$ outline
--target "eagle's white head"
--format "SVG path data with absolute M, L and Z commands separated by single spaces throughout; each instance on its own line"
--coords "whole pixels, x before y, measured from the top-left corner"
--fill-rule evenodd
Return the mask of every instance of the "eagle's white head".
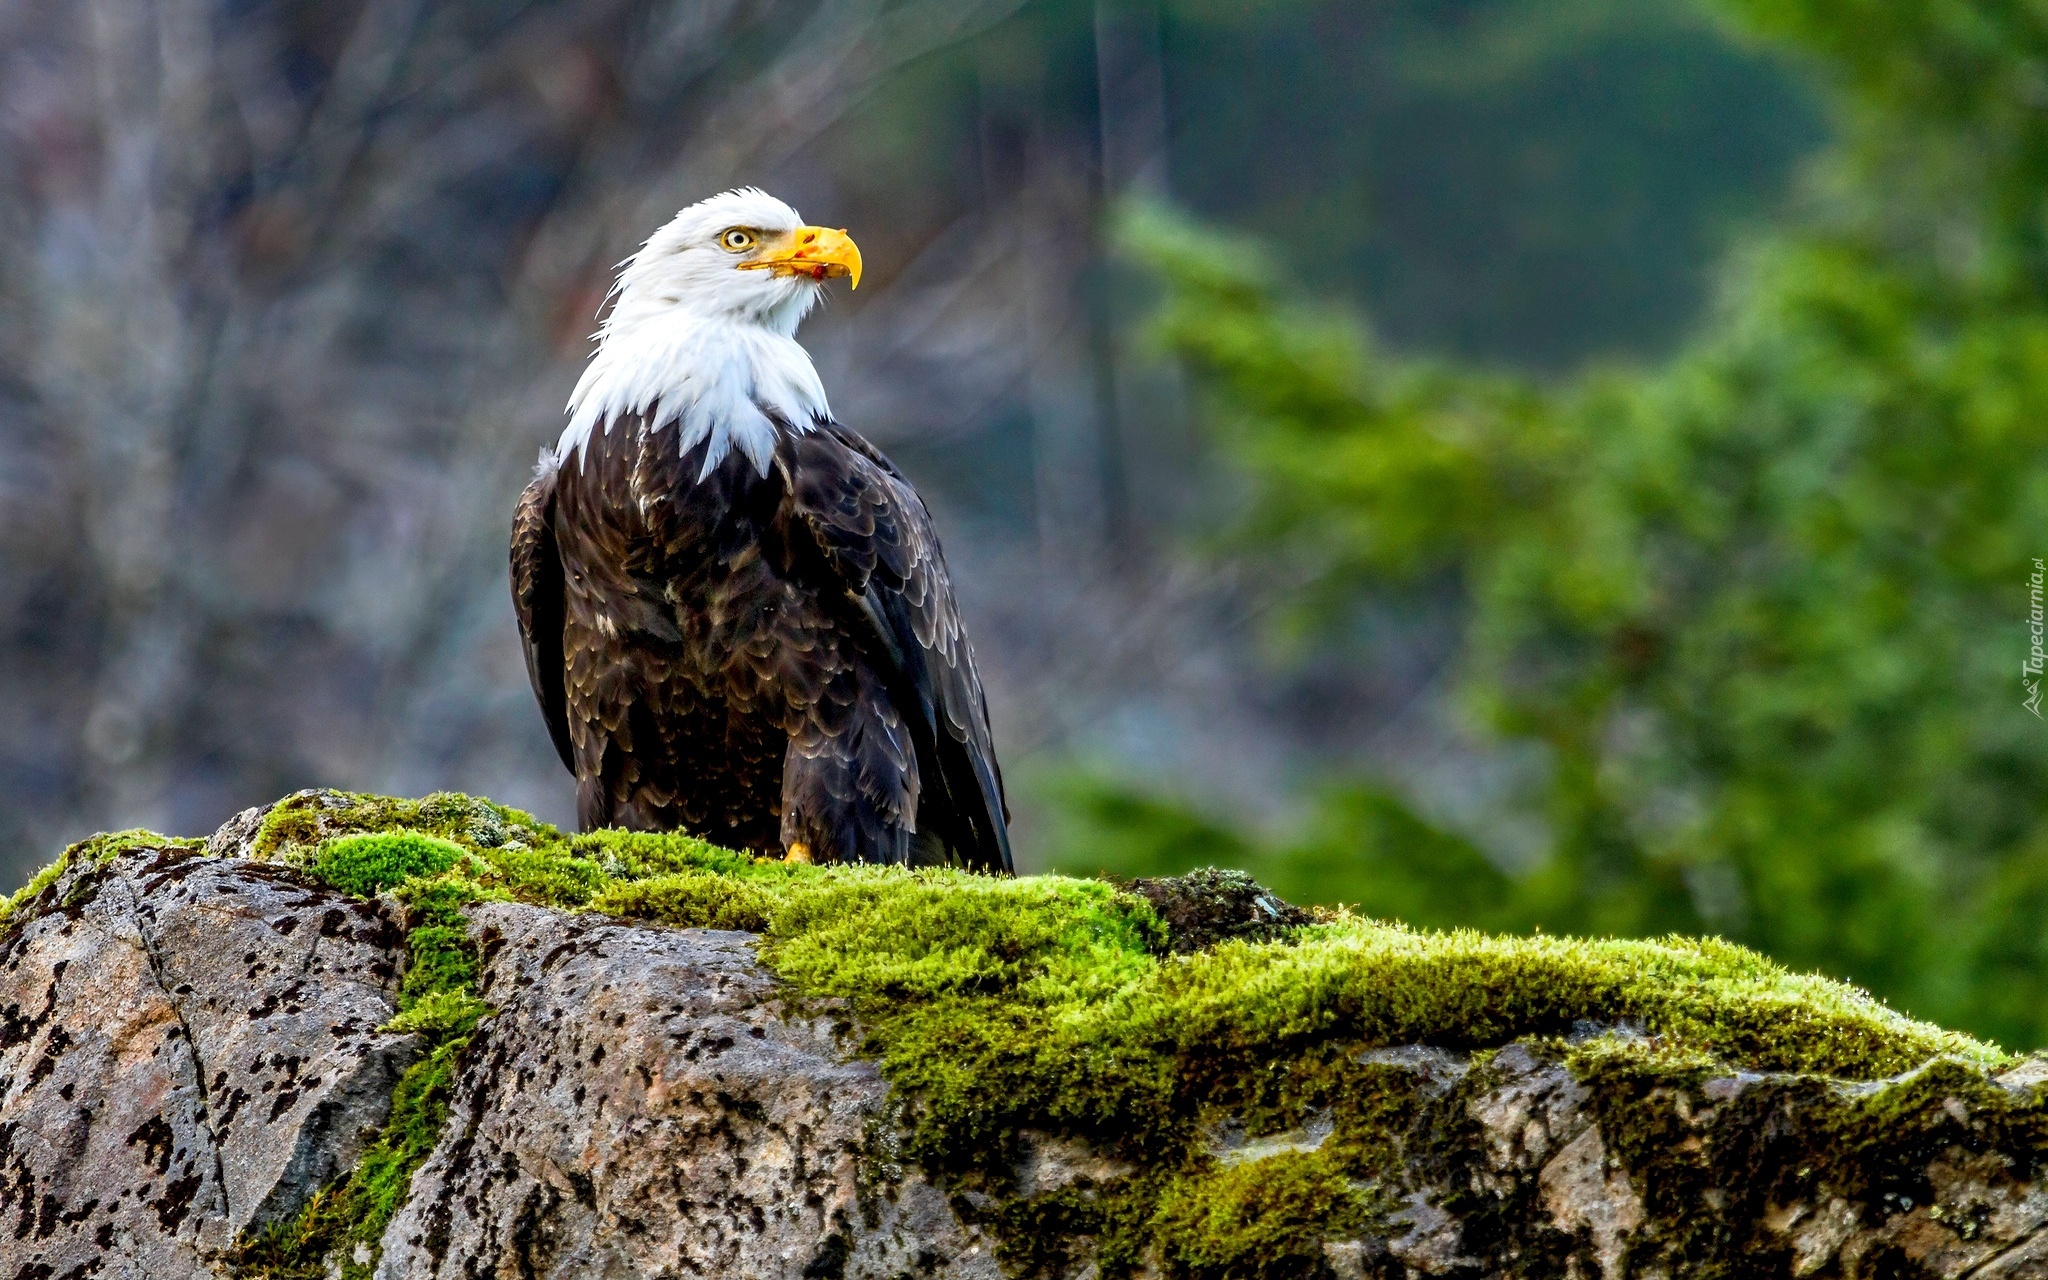
M 598 334 L 599 345 L 569 401 L 570 422 L 555 449 L 558 462 L 584 450 L 594 430 L 608 431 L 619 417 L 648 412 L 650 431 L 677 424 L 677 449 L 683 453 L 708 440 L 700 480 L 737 446 L 765 476 L 778 429 L 806 431 L 831 413 L 814 366 L 792 335 L 819 298 L 826 279 L 845 275 L 857 287 L 861 270 L 860 252 L 844 231 L 806 225 L 790 205 L 750 187 L 722 193 L 683 210 L 628 259 L 611 293 L 616 302 Z

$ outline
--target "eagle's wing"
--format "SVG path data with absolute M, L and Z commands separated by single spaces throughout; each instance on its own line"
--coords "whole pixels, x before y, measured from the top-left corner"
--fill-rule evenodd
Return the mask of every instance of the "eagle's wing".
M 554 744 L 566 768 L 575 770 L 566 706 L 564 651 L 564 576 L 554 528 L 556 466 L 552 452 L 544 450 L 534 479 L 522 494 L 515 510 L 510 556 L 512 592 L 529 676 Z
M 1012 871 L 1005 798 L 990 731 L 986 702 L 928 511 L 906 479 L 866 439 L 836 423 L 826 422 L 813 431 L 791 435 L 781 457 L 792 512 L 814 536 L 828 569 L 844 587 L 853 615 L 874 636 L 873 658 L 916 743 L 922 787 L 917 809 L 920 834 L 938 836 L 969 866 L 990 870 Z

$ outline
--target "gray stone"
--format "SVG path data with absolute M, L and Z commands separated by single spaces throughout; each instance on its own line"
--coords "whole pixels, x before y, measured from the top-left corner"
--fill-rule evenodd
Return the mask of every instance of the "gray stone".
M 1489 1189 L 1504 1190 L 1527 1172 L 1543 1167 L 1559 1149 L 1575 1139 L 1588 1122 L 1582 1111 L 1588 1095 L 1562 1063 L 1538 1059 L 1525 1044 L 1516 1043 L 1502 1050 L 1490 1063 L 1490 1087 L 1474 1096 L 1467 1111 L 1481 1125 Z
M 1999 1074 L 1996 1079 L 2000 1085 L 2014 1092 L 2030 1091 L 2048 1083 L 2048 1056 L 2038 1052 L 2026 1057 L 2013 1067 Z
M 1099 1154 L 1080 1140 L 1060 1137 L 1033 1130 L 1018 1133 L 1019 1157 L 1013 1170 L 1018 1193 L 1027 1198 L 1060 1190 L 1070 1186 L 1103 1186 L 1134 1174 L 1138 1170 L 1132 1164 Z
M 237 813 L 207 838 L 205 850 L 209 856 L 220 858 L 246 858 L 252 855 L 254 842 L 264 820 L 273 806 L 266 805 L 247 808 Z
M 1417 1274 L 1428 1276 L 1445 1274 L 1478 1266 L 1477 1260 L 1461 1253 L 1462 1230 L 1456 1219 L 1434 1204 L 1426 1190 L 1407 1194 L 1403 1207 L 1390 1215 L 1390 1224 L 1399 1232 L 1386 1242 L 1387 1251 Z
M 1421 1084 L 1425 1093 L 1431 1096 L 1441 1096 L 1463 1080 L 1470 1067 L 1469 1056 L 1433 1046 L 1407 1045 L 1367 1050 L 1359 1054 L 1357 1060 L 1363 1064 L 1395 1068 L 1413 1075 Z
M 1609 1162 L 1599 1128 L 1587 1125 L 1548 1162 L 1538 1174 L 1539 1199 L 1555 1224 L 1565 1232 L 1576 1235 L 1583 1232 L 1590 1239 L 1592 1259 L 1601 1277 L 1620 1277 L 1628 1238 L 1644 1222 L 1643 1203 L 1632 1187 L 1625 1171 Z
M 2040 1233 L 2029 1237 L 1992 1259 L 1979 1269 L 1970 1273 L 1972 1280 L 2048 1280 L 2048 1233 Z
M 1325 1262 L 1336 1280 L 1370 1280 L 1382 1273 L 1377 1265 L 1388 1253 L 1383 1241 L 1373 1239 L 1325 1242 L 1322 1247 Z
M 391 1086 L 413 1043 L 373 1031 L 395 1011 L 400 931 L 377 912 L 258 864 L 204 859 L 188 849 L 131 849 L 103 867 L 75 866 L 46 890 L 35 913 L 0 938 L 0 1243 L 0 1275 L 85 1275 L 161 1280 L 214 1275 L 210 1260 L 245 1228 L 295 1213 L 320 1183 L 346 1168 L 388 1112 Z
M 150 943 L 160 981 L 174 994 L 206 1078 L 206 1106 L 233 1231 L 290 1217 L 323 1185 L 348 1171 L 385 1118 L 398 1076 L 417 1054 L 417 1039 L 377 1031 L 393 1015 L 403 953 L 403 930 L 375 904 L 352 901 L 273 866 L 237 861 L 192 860 L 164 877 L 137 905 L 138 921 Z
M 649 928 L 511 904 L 475 908 L 472 931 L 485 957 L 481 994 L 498 1009 L 472 1047 L 442 1141 L 414 1178 L 409 1201 L 384 1234 L 380 1280 L 491 1275 L 573 1278 L 690 1275 L 769 1278 L 997 1277 L 990 1241 L 957 1219 L 943 1194 L 914 1168 L 877 1161 L 869 1135 L 885 1118 L 886 1087 L 871 1063 L 852 1060 L 834 1034 L 832 1009 L 795 1007 L 755 958 L 750 934 Z
M 1211 1127 L 1205 1134 L 1205 1142 L 1211 1156 L 1224 1166 L 1231 1166 L 1259 1161 L 1283 1154 L 1312 1152 L 1318 1150 L 1334 1131 L 1334 1117 L 1327 1109 L 1312 1114 L 1301 1124 L 1281 1132 L 1256 1136 L 1248 1135 L 1241 1123 L 1232 1118 Z

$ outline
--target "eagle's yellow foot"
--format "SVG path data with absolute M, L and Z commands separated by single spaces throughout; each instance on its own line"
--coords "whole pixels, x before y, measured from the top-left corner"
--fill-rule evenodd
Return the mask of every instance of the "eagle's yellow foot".
M 810 848 L 807 843 L 800 841 L 790 843 L 783 861 L 791 863 L 812 864 L 814 860 Z

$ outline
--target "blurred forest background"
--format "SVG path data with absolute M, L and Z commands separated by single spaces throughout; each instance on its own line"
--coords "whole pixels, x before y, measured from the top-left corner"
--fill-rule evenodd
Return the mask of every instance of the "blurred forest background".
M 89 830 L 136 825 L 191 833 L 299 786 L 482 792 L 564 822 L 572 799 L 526 687 L 504 577 L 508 516 L 538 445 L 554 438 L 615 263 L 678 207 L 729 185 L 758 183 L 860 240 L 870 281 L 805 327 L 837 412 L 895 456 L 934 507 L 977 642 L 1029 865 L 1133 875 L 1240 864 L 1290 896 L 1428 924 L 1610 933 L 1714 932 L 1866 985 L 1905 1009 L 2028 1047 L 2048 1041 L 2048 728 L 2024 707 L 2030 574 L 2048 539 L 2048 22 L 2023 0 L 1383 0 L 352 0 L 0 0 L 0 885 Z

